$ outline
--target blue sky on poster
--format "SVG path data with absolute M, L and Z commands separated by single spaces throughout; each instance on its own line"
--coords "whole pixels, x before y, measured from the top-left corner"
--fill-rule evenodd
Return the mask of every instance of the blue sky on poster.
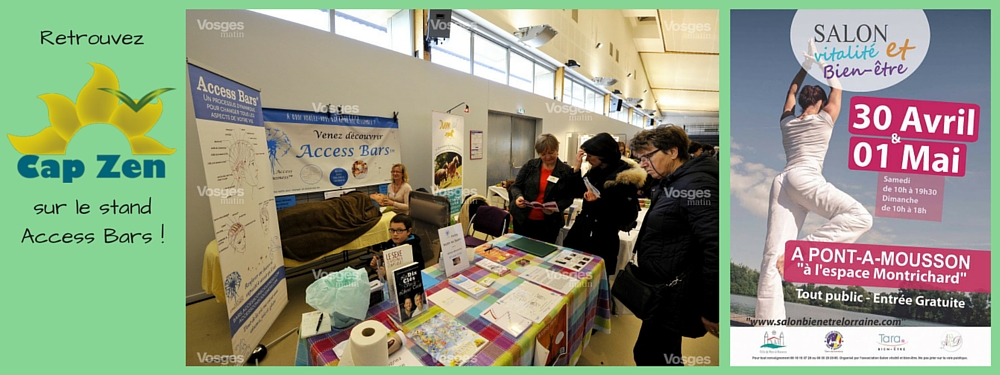
M 981 107 L 979 140 L 968 145 L 966 176 L 960 178 L 946 177 L 943 219 L 936 222 L 875 217 L 872 230 L 857 242 L 862 243 L 987 250 L 990 244 L 990 86 L 990 11 L 926 11 L 932 38 L 927 56 L 917 70 L 907 79 L 892 87 L 858 95 L 891 98 L 973 103 Z M 757 269 L 762 259 L 769 191 L 772 179 L 786 165 L 778 123 L 787 88 L 799 68 L 795 56 L 803 51 L 793 51 L 789 44 L 789 30 L 795 11 L 731 11 L 731 174 L 731 261 Z M 834 129 L 824 167 L 824 176 L 837 187 L 859 200 L 871 213 L 875 212 L 877 172 L 848 170 L 849 143 L 848 112 L 852 93 L 844 92 L 842 109 Z M 826 219 L 810 213 L 799 239 L 819 227 Z M 818 84 L 813 78 L 807 76 L 805 84 Z

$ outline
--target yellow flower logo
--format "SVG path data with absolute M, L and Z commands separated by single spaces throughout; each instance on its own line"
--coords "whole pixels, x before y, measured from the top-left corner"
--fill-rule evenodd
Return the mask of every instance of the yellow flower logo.
M 159 95 L 172 89 L 167 88 L 155 90 L 137 101 L 133 101 L 129 96 L 119 90 L 118 78 L 110 68 L 98 63 L 90 63 L 94 69 L 93 75 L 87 84 L 80 90 L 75 103 L 62 94 L 44 94 L 39 96 L 47 105 L 50 125 L 35 135 L 21 137 L 8 134 L 8 138 L 16 150 L 22 154 L 65 154 L 69 141 L 84 126 L 93 124 L 104 123 L 110 124 L 120 130 L 128 139 L 133 154 L 173 154 L 177 149 L 166 147 L 154 139 L 144 135 L 159 121 L 163 106 L 162 98 L 151 104 Z

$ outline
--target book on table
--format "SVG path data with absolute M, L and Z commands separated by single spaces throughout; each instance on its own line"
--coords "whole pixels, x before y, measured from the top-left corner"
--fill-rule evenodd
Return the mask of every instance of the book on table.
M 466 363 L 488 344 L 487 340 L 462 324 L 451 316 L 444 312 L 440 312 L 411 331 L 408 335 L 413 342 L 441 364 L 447 366 L 460 366 Z
M 414 317 L 427 310 L 428 306 L 421 275 L 421 270 L 415 261 L 394 270 L 390 279 L 393 285 L 394 292 L 393 297 L 397 305 L 396 309 L 401 323 L 408 321 Z

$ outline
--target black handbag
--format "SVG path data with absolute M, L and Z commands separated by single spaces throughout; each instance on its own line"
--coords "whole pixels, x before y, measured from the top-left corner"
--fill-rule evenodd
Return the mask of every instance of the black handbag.
M 647 320 L 656 316 L 660 318 L 665 311 L 676 310 L 669 305 L 678 300 L 685 284 L 683 275 L 679 276 L 669 283 L 663 284 L 651 284 L 640 280 L 636 274 L 639 267 L 630 262 L 617 275 L 612 290 L 612 295 L 623 304 L 641 320 Z
M 707 333 L 698 313 L 688 306 L 682 306 L 683 301 L 690 301 L 689 289 L 690 283 L 686 274 L 675 277 L 671 282 L 663 284 L 652 284 L 644 282 L 637 277 L 638 266 L 630 262 L 617 275 L 612 290 L 612 295 L 634 313 L 636 317 L 645 322 L 650 321 L 660 325 L 685 337 L 695 338 L 702 337 Z

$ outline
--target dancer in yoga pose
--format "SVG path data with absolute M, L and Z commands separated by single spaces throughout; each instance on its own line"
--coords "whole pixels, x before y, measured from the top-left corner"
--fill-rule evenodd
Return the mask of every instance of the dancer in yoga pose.
M 784 268 L 785 242 L 797 239 L 808 213 L 812 212 L 829 220 L 806 237 L 803 241 L 853 243 L 871 228 L 872 217 L 862 204 L 824 179 L 822 168 L 835 122 L 840 111 L 842 91 L 836 77 L 828 79 L 830 90 L 829 98 L 821 86 L 805 86 L 800 89 L 809 68 L 816 63 L 822 68 L 827 64 L 815 60 L 812 53 L 806 53 L 806 61 L 790 85 L 779 124 L 786 157 L 786 167 L 773 180 L 770 197 L 765 245 L 757 292 L 756 319 L 786 319 L 782 283 Z M 802 110 L 801 114 L 795 115 L 796 97 Z

